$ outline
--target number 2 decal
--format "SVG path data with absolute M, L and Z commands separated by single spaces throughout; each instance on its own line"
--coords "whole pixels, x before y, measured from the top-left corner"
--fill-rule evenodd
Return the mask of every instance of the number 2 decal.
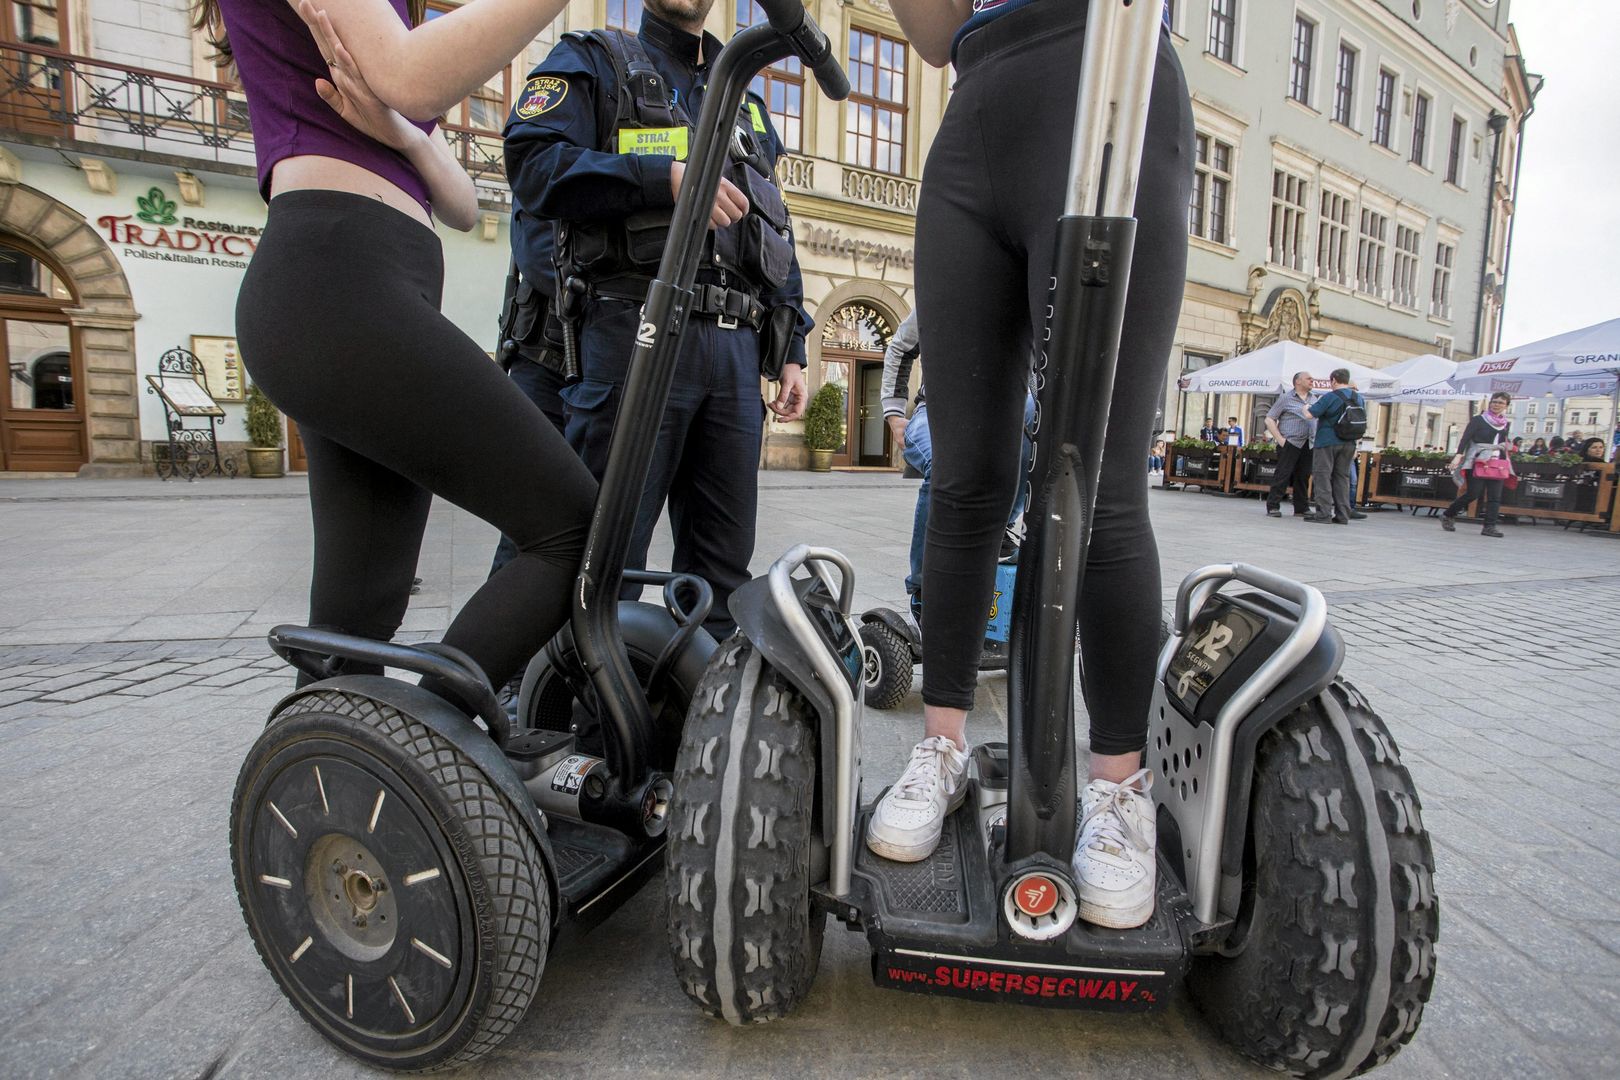
M 636 343 L 637 347 L 653 348 L 656 332 L 656 326 L 649 321 L 643 321 L 638 328 L 636 336 Z
M 1206 658 L 1213 662 L 1219 660 L 1221 651 L 1230 644 L 1234 636 L 1234 631 L 1223 623 L 1215 622 L 1203 636 L 1195 642 L 1194 648 L 1203 653 Z

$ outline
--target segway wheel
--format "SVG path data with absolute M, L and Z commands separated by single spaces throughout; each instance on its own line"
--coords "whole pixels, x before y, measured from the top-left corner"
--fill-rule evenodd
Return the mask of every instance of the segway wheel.
M 688 995 L 708 1014 L 737 1025 L 772 1020 L 790 1013 L 808 992 L 819 962 L 826 916 L 811 906 L 816 740 L 808 708 L 794 689 L 768 666 L 748 639 L 736 634 L 713 658 L 689 713 L 677 762 L 666 875 L 669 940 L 676 976 Z
M 866 706 L 886 711 L 896 708 L 911 691 L 913 679 L 913 655 L 909 643 L 891 627 L 879 621 L 868 621 L 861 626 L 859 632 L 862 643 L 864 698 Z
M 256 740 L 240 772 L 232 805 L 231 850 L 237 892 L 248 928 L 262 959 L 290 1001 L 316 1029 L 345 1052 L 368 1063 L 399 1071 L 466 1066 L 498 1045 L 522 1018 L 539 983 L 551 934 L 546 869 L 530 831 L 482 771 L 452 744 L 406 714 L 359 696 L 326 690 L 298 699 Z
M 1433 985 L 1438 921 L 1433 855 L 1416 791 L 1387 727 L 1352 686 L 1342 680 L 1291 714 L 1261 740 L 1255 768 L 1243 901 L 1235 931 L 1218 956 L 1199 957 L 1188 980 L 1193 999 L 1225 1038 L 1247 1056 L 1270 1068 L 1309 1078 L 1355 1076 L 1385 1062 L 1414 1036 Z

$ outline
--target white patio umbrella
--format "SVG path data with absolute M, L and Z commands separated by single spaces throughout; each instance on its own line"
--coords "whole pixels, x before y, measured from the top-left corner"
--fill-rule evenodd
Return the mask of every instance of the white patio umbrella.
M 1233 357 L 1210 367 L 1190 372 L 1177 381 L 1183 391 L 1199 393 L 1242 393 L 1257 394 L 1280 393 L 1290 388 L 1293 373 L 1306 370 L 1312 375 L 1318 389 L 1327 389 L 1332 370 L 1343 368 L 1350 370 L 1352 383 L 1364 389 L 1375 376 L 1377 371 L 1295 342 L 1284 341 Z
M 1430 354 L 1415 357 L 1376 371 L 1363 390 L 1364 396 L 1370 401 L 1398 404 L 1440 404 L 1469 397 L 1448 382 L 1457 369 L 1457 363 L 1437 355 Z
M 1506 389 L 1511 393 L 1516 392 L 1504 384 L 1517 380 L 1541 378 L 1563 382 L 1567 380 L 1587 381 L 1587 387 L 1564 394 L 1564 387 L 1540 391 L 1531 389 L 1528 393 L 1553 392 L 1568 396 L 1593 393 L 1590 380 L 1609 379 L 1609 386 L 1596 393 L 1611 393 L 1620 374 L 1620 317 L 1608 321 L 1461 363 L 1450 380 L 1457 388 L 1476 393 L 1488 393 Z

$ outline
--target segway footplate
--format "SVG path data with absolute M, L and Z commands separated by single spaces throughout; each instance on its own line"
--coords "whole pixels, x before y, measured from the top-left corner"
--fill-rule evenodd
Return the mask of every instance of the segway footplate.
M 985 843 L 973 815 L 974 795 L 971 791 L 963 809 L 947 818 L 940 845 L 928 860 L 903 864 L 878 857 L 862 845 L 855 868 L 856 916 L 872 948 L 873 979 L 878 986 L 911 992 L 951 996 L 981 1001 L 1120 1012 L 1147 1012 L 1167 1005 L 1186 973 L 1191 957 L 1191 909 L 1178 881 L 1161 864 L 1156 912 L 1145 926 L 1121 932 L 1078 923 L 1063 936 L 1051 942 L 1034 942 L 1015 937 L 1006 926 Z M 856 835 L 865 834 L 865 813 Z

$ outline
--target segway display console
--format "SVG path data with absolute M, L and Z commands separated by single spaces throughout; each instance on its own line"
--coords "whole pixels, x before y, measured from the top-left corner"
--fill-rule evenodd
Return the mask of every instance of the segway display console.
M 744 29 L 717 55 L 664 256 L 649 294 L 566 629 L 528 666 L 514 728 L 475 661 L 445 645 L 395 645 L 307 627 L 280 626 L 270 634 L 271 647 L 312 681 L 279 703 L 242 767 L 231 808 L 232 864 L 244 917 L 262 959 L 292 1003 L 319 1032 L 350 1055 L 379 1066 L 416 1071 L 469 1064 L 496 1047 L 524 1016 L 558 935 L 587 927 L 610 913 L 661 868 L 679 730 L 715 645 L 700 628 L 713 600 L 708 585 L 694 576 L 625 571 L 626 549 L 655 443 L 643 433 L 657 430 L 669 391 L 712 205 L 729 148 L 731 126 L 754 74 L 773 63 L 797 55 L 833 98 L 846 97 L 849 88 L 824 36 L 796 0 L 769 0 L 770 24 Z M 663 586 L 664 606 L 618 601 L 624 581 Z M 424 675 L 435 691 L 380 674 L 343 674 L 357 664 Z
M 1075 633 L 1134 237 L 1133 200 L 1160 21 L 1159 4 L 1090 0 L 1068 205 L 1060 221 L 1045 346 L 1038 356 L 1037 445 L 1009 639 L 1008 741 L 974 751 L 963 806 L 947 817 L 940 846 L 922 863 L 892 863 L 867 849 L 859 761 L 864 670 L 851 564 L 838 552 L 798 545 L 731 598 L 740 632 L 716 652 L 687 720 L 677 761 L 668 853 L 669 937 L 677 978 L 702 1010 L 737 1024 L 780 1018 L 802 1001 L 814 980 L 827 915 L 866 933 L 878 984 L 913 992 L 1057 1007 L 1141 1011 L 1162 1007 L 1184 988 L 1232 1046 L 1268 1067 L 1307 1077 L 1351 1076 L 1384 1062 L 1414 1036 L 1433 982 L 1438 918 L 1431 851 L 1416 794 L 1389 730 L 1339 672 L 1344 650 L 1318 590 L 1251 565 L 1205 566 L 1182 581 L 1158 661 L 1143 763 L 1153 771 L 1159 856 L 1157 909 L 1145 926 L 1119 931 L 1088 924 L 1070 866 L 1078 830 L 1075 734 Z

